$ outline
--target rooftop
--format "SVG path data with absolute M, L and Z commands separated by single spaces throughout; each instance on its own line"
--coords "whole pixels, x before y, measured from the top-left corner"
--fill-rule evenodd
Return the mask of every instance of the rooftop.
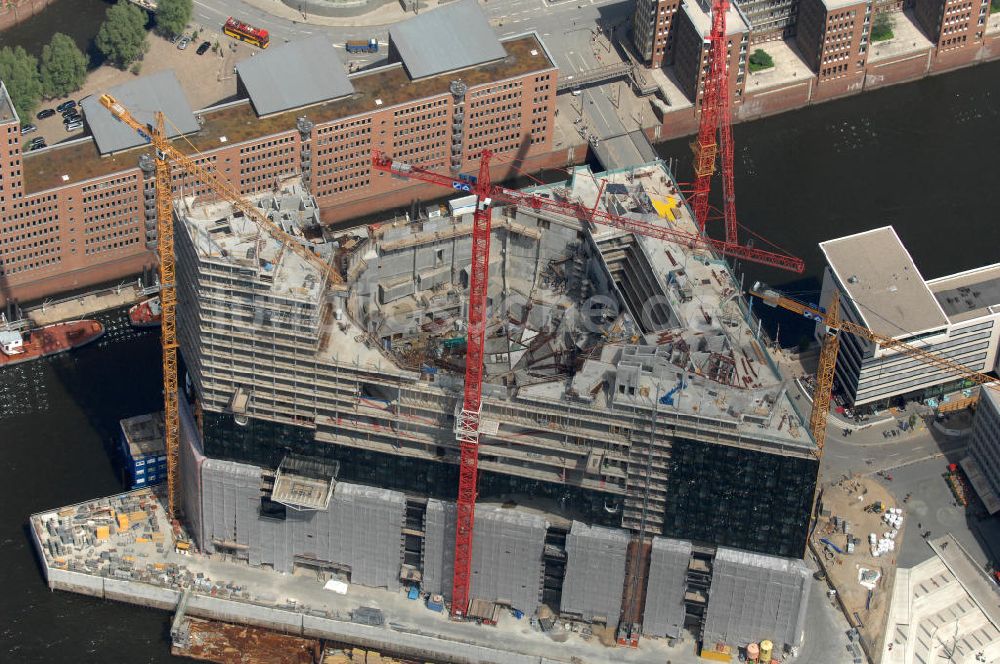
M 711 33 L 711 20 L 710 3 L 706 3 L 705 0 L 683 0 L 682 9 L 691 21 L 696 30 L 706 39 Z M 726 18 L 726 35 L 731 35 L 749 32 L 749 27 L 741 12 L 735 3 L 731 3 Z
M 140 121 L 148 125 L 154 125 L 156 112 L 162 112 L 166 117 L 165 127 L 167 135 L 171 138 L 198 131 L 199 125 L 173 71 L 168 70 L 135 79 L 111 88 L 107 92 L 118 100 Z M 97 144 L 98 151 L 103 154 L 118 152 L 145 145 L 147 141 L 126 125 L 118 120 L 100 104 L 98 95 L 91 95 L 80 101 L 84 116 Z
M 210 260 L 239 267 L 254 275 L 260 287 L 275 295 L 310 301 L 317 298 L 326 277 L 319 269 L 296 253 L 284 250 L 281 242 L 260 230 L 257 224 L 241 213 L 235 213 L 228 201 L 191 206 L 191 198 L 178 207 L 186 229 L 199 255 Z M 321 256 L 332 255 L 332 246 L 323 242 L 319 228 L 319 211 L 313 199 L 302 189 L 300 180 L 286 186 L 277 194 L 268 194 L 249 198 L 273 222 Z
M 120 425 L 130 449 L 131 456 L 136 459 L 146 455 L 159 454 L 164 453 L 163 413 L 146 414 L 120 420 Z
M 13 107 L 12 103 L 5 86 L 1 80 L 0 83 L 0 123 L 5 123 L 18 120 L 17 115 Z
M 927 285 L 951 322 L 956 323 L 995 313 L 1000 313 L 1000 264 L 995 264 L 927 281 Z
M 350 95 L 354 89 L 346 73 L 335 48 L 325 35 L 317 35 L 306 39 L 271 48 L 237 64 L 236 70 L 258 114 L 262 116 L 307 106 L 324 101 Z
M 460 0 L 389 27 L 389 43 L 399 54 L 411 77 L 417 79 L 448 72 L 452 72 L 503 59 L 506 54 L 504 48 L 498 40 L 485 13 L 476 0 Z
M 199 151 L 207 151 L 264 136 L 295 130 L 297 118 L 303 115 L 319 124 L 416 100 L 447 94 L 454 76 L 446 74 L 416 81 L 410 80 L 400 63 L 356 74 L 349 78 L 355 89 L 352 95 L 313 106 L 306 111 L 292 110 L 259 119 L 248 100 L 197 112 L 202 121 L 200 130 L 186 137 Z M 147 148 L 135 148 L 129 151 L 102 157 L 88 138 L 65 146 L 23 155 L 24 184 L 26 193 L 35 193 L 66 184 L 106 175 L 137 167 L 139 156 Z M 538 40 L 533 34 L 503 42 L 507 58 L 464 71 L 461 78 L 469 87 L 554 68 Z M 178 144 L 182 151 L 191 152 L 185 144 Z
M 893 228 L 888 226 L 820 243 L 820 247 L 841 288 L 854 303 L 854 307 L 862 318 L 862 323 L 874 333 L 889 337 L 904 337 L 942 328 L 947 325 L 948 319 Z

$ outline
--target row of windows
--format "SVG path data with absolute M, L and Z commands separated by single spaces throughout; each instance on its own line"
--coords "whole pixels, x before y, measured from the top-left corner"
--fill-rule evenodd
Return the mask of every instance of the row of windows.
M 240 148 L 240 154 L 255 153 L 268 148 L 283 146 L 293 141 L 295 136 L 288 136 L 283 138 L 266 141 L 249 146 Z
M 125 218 L 123 214 L 123 217 L 109 223 L 105 223 L 97 226 L 88 227 L 84 229 L 84 234 L 89 235 L 102 232 L 109 229 L 131 225 L 136 223 L 136 219 L 133 217 Z M 135 212 L 134 207 L 131 211 Z
M 8 267 L 0 263 L 0 276 L 6 275 L 11 275 L 53 264 L 57 264 L 61 262 L 61 256 L 52 256 L 33 261 L 25 265 Z
M 365 180 L 354 182 L 348 182 L 344 184 L 331 187 L 326 187 L 318 190 L 317 196 L 326 196 L 368 186 L 370 180 L 366 179 Z M 328 182 L 317 183 L 324 186 L 328 184 Z
M 124 205 L 129 202 L 133 203 L 137 201 L 137 197 L 132 197 L 128 200 L 124 200 L 120 201 L 115 204 L 101 205 L 100 208 L 96 206 L 92 208 L 84 208 L 85 219 L 84 220 L 86 224 L 94 223 L 112 217 L 135 212 L 139 209 L 137 205 Z M 106 212 L 98 212 L 98 209 L 105 209 L 109 210 Z
M 347 122 L 338 123 L 322 127 L 317 129 L 316 132 L 319 135 L 324 135 L 341 131 L 346 129 L 350 129 L 356 127 L 370 127 L 371 121 L 370 117 Z M 370 131 L 370 128 L 363 130 L 366 131 Z
M 47 234 L 58 232 L 60 226 L 56 225 L 40 229 L 14 235 L 6 233 L 0 234 L 0 245 L 12 244 L 16 244 L 24 240 L 36 237 L 40 237 Z
M 445 98 L 430 102 L 395 110 L 393 114 L 396 118 L 409 115 L 430 109 L 434 109 L 439 108 L 447 104 L 447 99 Z
M 120 230 L 114 230 L 100 235 L 96 237 L 86 238 L 84 244 L 87 245 L 92 245 L 99 244 L 137 234 L 139 230 L 133 226 L 132 228 Z
M 276 168 L 281 169 L 282 166 L 291 166 L 295 162 L 294 158 L 290 157 L 282 160 L 273 160 L 265 164 L 247 167 L 241 169 L 241 174 L 252 173 L 262 171 L 274 170 Z
M 140 238 L 136 237 L 127 238 L 102 246 L 89 247 L 85 251 L 86 254 L 95 254 L 124 248 L 138 243 Z
M 135 175 L 128 175 L 130 176 L 121 177 L 103 181 L 84 186 L 81 191 L 85 194 L 89 192 L 115 187 L 127 183 L 133 185 L 129 190 L 134 189 L 134 185 L 136 177 Z M 86 202 L 90 199 L 86 195 L 82 201 Z
M 0 255 L 6 255 L 11 256 L 16 254 L 24 256 L 35 256 L 50 253 L 54 253 L 58 250 L 58 246 L 42 252 L 30 252 L 26 254 L 22 253 L 26 250 L 39 248 L 58 243 L 60 237 L 54 236 L 55 237 L 46 238 L 28 243 L 5 250 L 0 250 Z

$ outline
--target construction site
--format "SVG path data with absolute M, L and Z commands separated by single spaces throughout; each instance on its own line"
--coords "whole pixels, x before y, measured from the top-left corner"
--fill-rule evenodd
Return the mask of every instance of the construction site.
M 182 594 L 158 605 L 175 611 L 185 590 L 218 599 L 219 589 L 190 579 L 254 579 L 239 601 L 281 610 L 281 620 L 256 620 L 252 611 L 189 609 L 193 615 L 270 627 L 304 637 L 309 616 L 339 625 L 321 636 L 399 656 L 458 661 L 515 661 L 518 654 L 556 659 L 543 645 L 568 634 L 585 661 L 604 661 L 619 644 L 637 661 L 661 661 L 665 648 L 727 653 L 767 640 L 777 652 L 794 653 L 802 642 L 811 571 L 802 560 L 818 466 L 815 442 L 761 341 L 733 274 L 711 249 L 630 232 L 565 213 L 513 206 L 493 210 L 479 433 L 479 478 L 466 617 L 501 631 L 446 620 L 440 611 L 453 613 L 459 453 L 456 437 L 469 344 L 468 299 L 476 202 L 465 196 L 357 234 L 333 235 L 319 225 L 315 203 L 293 179 L 251 203 L 330 270 L 266 234 L 243 211 L 223 202 L 180 199 L 175 206 L 179 338 L 188 373 L 186 397 L 181 397 L 176 537 L 184 550 L 113 521 L 108 532 L 64 510 L 32 518 L 51 587 L 72 589 L 119 580 L 143 593 L 150 582 Z M 666 165 L 658 162 L 600 175 L 580 167 L 566 183 L 534 187 L 530 195 L 681 233 L 696 233 L 695 221 Z M 351 640 L 339 631 L 361 596 L 384 615 L 377 640 Z M 395 638 L 421 628 L 427 619 L 456 631 L 428 650 Z M 166 578 L 147 571 L 179 561 L 190 571 Z M 136 551 L 125 565 L 121 546 L 94 546 L 124 536 Z M 504 625 L 535 636 L 500 646 Z M 466 640 L 493 651 L 458 656 L 455 644 Z

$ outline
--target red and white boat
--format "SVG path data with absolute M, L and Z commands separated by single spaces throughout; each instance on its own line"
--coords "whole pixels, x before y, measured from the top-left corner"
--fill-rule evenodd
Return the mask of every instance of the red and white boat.
M 26 332 L 10 330 L 0 330 L 0 367 L 13 365 L 65 352 L 85 345 L 101 337 L 104 332 L 104 326 L 97 320 L 79 320 L 49 325 Z
M 138 328 L 157 327 L 161 325 L 162 313 L 159 296 L 145 300 L 131 307 L 128 314 L 131 325 Z

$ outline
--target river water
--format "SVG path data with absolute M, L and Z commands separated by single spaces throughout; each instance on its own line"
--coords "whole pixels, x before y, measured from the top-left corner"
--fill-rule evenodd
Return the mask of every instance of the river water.
M 745 266 L 748 282 L 761 278 L 808 298 L 818 287 L 822 264 L 816 242 L 886 224 L 894 224 L 926 278 L 996 262 L 1000 235 L 996 221 L 999 200 L 993 171 L 1000 148 L 1000 98 L 1000 62 L 737 126 L 736 186 L 742 223 L 807 260 L 807 273 L 801 277 L 754 266 Z M 110 332 L 99 342 L 72 354 L 0 371 L 0 565 L 5 583 L 0 599 L 0 662 L 169 662 L 168 614 L 46 590 L 25 526 L 30 513 L 120 491 L 124 487 L 108 456 L 119 418 L 157 409 L 160 393 L 157 333 L 129 331 L 122 311 L 102 316 Z M 659 146 L 660 155 L 680 160 L 679 178 L 689 178 L 687 141 L 675 141 Z M 783 338 L 789 333 L 793 321 L 782 322 Z
M 37 14 L 5 31 L 0 32 L 0 47 L 21 45 L 32 55 L 40 57 L 44 45 L 48 43 L 54 33 L 59 32 L 66 34 L 73 38 L 79 48 L 90 56 L 92 67 L 100 63 L 104 58 L 93 46 L 92 41 L 104 20 L 106 10 L 113 2 L 109 0 L 58 0 Z

